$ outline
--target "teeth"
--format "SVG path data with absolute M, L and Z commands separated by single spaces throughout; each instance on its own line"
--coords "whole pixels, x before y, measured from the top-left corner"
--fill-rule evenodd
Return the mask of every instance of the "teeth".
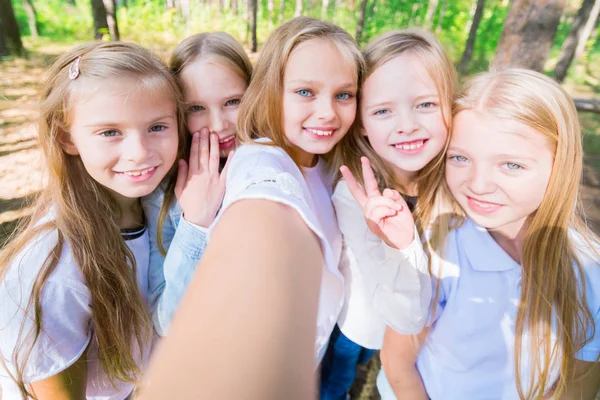
M 219 143 L 222 144 L 229 142 L 235 139 L 235 137 L 233 136 L 229 136 L 231 137 L 221 140 L 219 140 Z
M 496 205 L 488 203 L 483 203 L 475 199 L 472 199 L 476 205 L 480 207 L 485 209 L 489 209 L 495 207 Z
M 403 143 L 394 145 L 396 148 L 406 150 L 413 150 L 419 148 L 421 148 L 424 144 L 424 140 L 420 140 L 420 141 L 413 142 L 409 144 L 410 143 Z
M 156 167 L 153 167 L 139 171 L 123 172 L 125 175 L 132 176 L 140 176 L 148 173 L 152 171 Z
M 321 136 L 331 136 L 334 132 L 334 130 L 330 130 L 328 131 L 305 128 L 308 131 L 316 135 Z

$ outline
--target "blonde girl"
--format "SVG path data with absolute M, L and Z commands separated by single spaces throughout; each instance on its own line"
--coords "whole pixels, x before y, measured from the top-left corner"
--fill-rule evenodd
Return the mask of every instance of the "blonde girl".
M 237 130 L 236 126 L 240 103 L 250 81 L 252 66 L 242 46 L 229 34 L 222 32 L 196 34 L 182 41 L 174 50 L 170 60 L 170 68 L 183 92 L 187 129 L 192 138 L 189 154 L 189 165 L 183 160 L 179 160 L 179 178 L 176 186 L 166 191 L 162 186 L 142 201 L 148 218 L 151 241 L 151 252 L 150 261 L 153 271 L 157 272 L 152 285 L 153 323 L 160 336 L 166 334 L 173 315 L 186 288 L 206 245 L 206 231 L 214 219 L 222 201 L 225 187 L 226 161 L 236 147 Z M 164 203 L 170 205 L 167 213 L 160 213 Z
M 153 337 L 149 311 L 149 242 L 139 198 L 150 193 L 161 183 L 174 179 L 174 163 L 181 151 L 183 121 L 180 115 L 181 94 L 168 69 L 148 51 L 134 44 L 112 42 L 80 45 L 58 58 L 51 68 L 41 93 L 42 105 L 38 133 L 48 178 L 48 184 L 38 201 L 30 221 L 0 253 L 0 350 L 2 366 L 0 380 L 4 398 L 11 399 L 33 397 L 39 399 L 124 399 L 131 393 L 147 362 Z
M 281 399 L 308 398 L 314 395 L 314 370 L 322 358 L 343 301 L 343 283 L 338 268 L 342 242 L 331 200 L 333 173 L 326 162 L 336 145 L 352 127 L 356 112 L 356 98 L 363 65 L 362 55 L 349 34 L 336 25 L 301 16 L 285 23 L 275 30 L 265 44 L 242 104 L 238 131 L 243 145 L 236 151 L 227 174 L 227 189 L 222 208 L 212 230 L 211 240 L 168 337 L 149 376 L 148 397 L 203 395 L 207 398 L 232 399 Z M 199 376 L 211 376 L 197 388 L 192 382 Z M 220 360 L 217 367 L 205 361 L 214 359 L 218 356 Z
M 403 241 L 387 233 L 391 225 L 413 224 L 412 210 L 426 220 L 431 209 L 433 195 L 443 176 L 442 162 L 447 145 L 452 105 L 457 85 L 454 67 L 442 47 L 432 35 L 422 30 L 409 29 L 386 33 L 373 40 L 363 51 L 367 68 L 361 91 L 360 112 L 362 129 L 346 136 L 342 156 L 344 179 L 337 184 L 332 198 L 345 244 L 345 258 L 341 268 L 345 283 L 345 301 L 322 368 L 321 399 L 344 399 L 354 380 L 357 364 L 367 361 L 376 349 L 381 349 L 386 324 L 402 334 L 418 334 L 424 326 L 431 298 L 431 288 L 426 259 L 422 254 L 418 232 Z M 367 222 L 381 210 L 383 205 L 396 207 L 392 215 L 381 214 L 375 225 Z M 403 267 L 403 262 L 418 256 L 416 269 Z M 375 179 L 362 174 L 373 165 Z M 361 156 L 370 162 L 361 166 Z M 361 190 L 353 176 L 360 178 Z
M 456 105 L 453 132 L 446 158 L 446 181 L 438 195 L 450 205 L 433 226 L 428 245 L 437 282 L 432 325 L 420 338 L 425 341 L 415 365 L 415 357 L 407 357 L 413 350 L 410 342 L 388 330 L 382 352 L 389 354 L 379 384 L 384 398 L 436 399 L 457 398 L 538 399 L 594 399 L 600 384 L 600 333 L 600 245 L 598 239 L 585 225 L 579 197 L 583 162 L 581 135 L 576 109 L 571 99 L 560 85 L 540 73 L 519 69 L 508 69 L 477 76 L 468 82 Z

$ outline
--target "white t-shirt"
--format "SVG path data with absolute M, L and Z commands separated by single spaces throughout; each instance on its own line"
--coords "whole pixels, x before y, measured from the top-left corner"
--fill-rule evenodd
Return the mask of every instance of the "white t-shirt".
M 428 262 L 415 228 L 415 239 L 408 248 L 400 250 L 390 247 L 368 229 L 362 209 L 350 192 L 346 183 L 343 179 L 336 186 L 332 199 L 337 215 L 340 229 L 343 235 L 344 245 L 340 270 L 344 276 L 345 290 L 345 301 L 338 322 L 341 332 L 352 341 L 364 347 L 372 349 L 381 349 L 385 329 L 388 325 L 401 334 L 417 334 L 423 329 L 428 313 L 431 297 L 431 280 L 428 270 Z
M 306 224 L 320 240 L 323 251 L 324 261 L 319 304 L 315 350 L 315 359 L 320 362 L 325 353 L 330 335 L 334 327 L 342 306 L 343 298 L 343 278 L 338 269 L 342 244 L 342 240 L 334 210 L 331 201 L 333 178 L 321 160 L 312 168 L 302 167 L 302 173 L 290 156 L 278 147 L 256 144 L 247 144 L 238 148 L 228 168 L 226 192 L 221 209 L 213 227 L 226 209 L 235 202 L 244 199 L 264 199 L 284 204 L 298 212 Z
M 91 325 L 91 296 L 83 275 L 75 261 L 68 245 L 64 243 L 62 250 L 62 256 L 56 267 L 47 280 L 42 291 L 41 300 L 43 317 L 42 330 L 29 356 L 24 375 L 25 383 L 40 381 L 62 372 L 77 361 L 89 345 L 87 356 L 87 381 L 86 398 L 96 400 L 123 400 L 135 389 L 132 383 L 116 382 L 116 389 L 112 386 L 98 360 L 98 349 L 94 341 L 90 342 L 93 333 Z M 16 347 L 19 336 L 20 327 L 25 315 L 25 309 L 29 301 L 33 284 L 47 256 L 58 242 L 58 231 L 52 230 L 41 234 L 27 245 L 25 249 L 13 260 L 0 283 L 0 353 L 11 372 L 14 374 L 13 351 Z M 125 242 L 135 255 L 138 286 L 144 300 L 148 305 L 148 285 L 149 239 L 146 230 L 142 234 Z M 4 369 L 0 366 L 0 382 L 4 399 L 21 399 L 19 390 Z M 152 346 L 147 346 L 141 358 L 135 344 L 134 351 L 139 366 L 146 367 Z M 29 332 L 33 327 L 33 314 L 30 309 L 25 320 L 25 332 Z
M 436 276 L 442 277 L 435 321 L 419 356 L 417 366 L 427 392 L 431 400 L 488 399 L 509 400 L 518 399 L 515 365 L 515 323 L 521 296 L 522 267 L 503 250 L 484 228 L 467 219 L 461 227 L 451 232 L 445 244 L 443 258 L 434 260 L 433 269 Z M 595 336 L 591 336 L 591 328 L 588 333 L 589 343 L 571 357 L 594 363 L 600 354 L 600 262 L 581 238 L 574 233 L 571 237 L 576 247 L 583 269 L 586 286 L 586 300 L 596 327 Z M 523 384 L 527 384 L 531 367 L 529 363 L 531 352 L 538 350 L 528 348 L 528 337 L 523 342 L 521 375 Z M 396 399 L 382 370 L 378 378 L 378 387 L 383 399 Z M 553 369 L 549 381 L 555 382 L 557 369 Z M 551 339 L 557 338 L 553 331 Z

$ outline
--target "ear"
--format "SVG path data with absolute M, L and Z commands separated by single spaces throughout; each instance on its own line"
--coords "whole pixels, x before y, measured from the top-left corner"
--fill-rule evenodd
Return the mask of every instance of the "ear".
M 72 142 L 71 137 L 69 133 L 65 131 L 60 131 L 62 132 L 58 135 L 58 139 L 61 146 L 64 152 L 70 155 L 79 155 L 79 153 L 74 143 Z

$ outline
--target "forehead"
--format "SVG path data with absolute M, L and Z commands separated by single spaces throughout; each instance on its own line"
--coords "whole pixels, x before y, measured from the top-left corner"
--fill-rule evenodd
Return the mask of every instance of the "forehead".
M 476 154 L 512 154 L 516 153 L 527 154 L 530 158 L 551 151 L 551 143 L 543 134 L 531 127 L 513 119 L 496 117 L 477 110 L 465 110 L 458 113 L 454 118 L 451 142 L 450 146 L 456 146 Z
M 392 58 L 376 68 L 366 80 L 363 86 L 363 100 L 367 102 L 376 101 L 381 98 L 387 98 L 416 97 L 429 94 L 437 95 L 437 90 L 434 82 L 421 58 L 416 55 L 409 52 L 405 52 Z
M 358 76 L 356 64 L 349 54 L 345 56 L 331 39 L 319 39 L 308 40 L 300 44 L 293 49 L 289 57 L 285 67 L 284 76 L 284 81 L 300 80 L 313 81 L 335 85 L 340 84 L 356 84 Z
M 200 59 L 193 61 L 185 66 L 180 75 L 181 80 L 186 98 L 191 96 L 198 100 L 201 98 L 220 97 L 225 97 L 245 91 L 246 87 L 245 79 L 226 62 L 213 58 L 209 59 Z

